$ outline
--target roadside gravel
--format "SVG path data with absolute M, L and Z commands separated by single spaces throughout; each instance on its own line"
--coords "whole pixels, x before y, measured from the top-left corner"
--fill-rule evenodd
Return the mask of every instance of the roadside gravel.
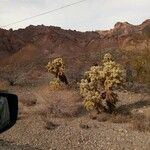
M 69 150 L 67 149 L 76 150 L 93 150 L 91 149 L 100 150 L 123 150 L 121 149 L 130 150 L 134 149 L 139 150 L 149 150 L 150 144 L 150 133 L 139 132 L 128 129 L 128 124 L 114 124 L 110 122 L 101 123 L 96 120 L 89 120 L 89 118 L 82 117 L 75 119 L 64 120 L 59 118 L 51 119 L 52 122 L 59 125 L 55 129 L 49 130 L 45 129 L 45 124 L 39 116 L 30 116 L 30 118 L 23 120 L 19 120 L 13 128 L 6 132 L 0 135 L 0 139 L 10 141 L 18 145 L 28 145 L 37 148 L 45 150 Z M 81 124 L 87 125 L 89 128 L 81 128 Z
M 67 118 L 60 117 L 58 118 L 54 117 L 50 117 L 46 119 L 42 118 L 45 117 L 35 113 L 31 113 L 27 116 L 19 119 L 14 127 L 0 135 L 0 140 L 4 141 L 8 141 L 12 144 L 16 146 L 25 146 L 31 147 L 32 150 L 36 149 L 45 150 L 150 150 L 150 132 L 143 132 L 137 131 L 132 129 L 130 123 L 114 123 L 109 120 L 103 122 L 96 119 L 91 119 L 88 114 L 84 114 L 78 117 L 65 117 Z M 140 110 L 143 114 L 145 110 L 149 110 L 150 107 L 149 102 L 149 94 L 122 93 L 119 93 L 119 96 L 122 100 L 119 105 L 123 105 L 126 111 L 134 112 L 134 113 Z M 29 109 L 33 109 L 30 106 Z M 20 147 L 24 150 L 24 147 Z M 3 149 L 5 150 L 5 145 Z M 25 150 L 28 150 L 27 147 Z

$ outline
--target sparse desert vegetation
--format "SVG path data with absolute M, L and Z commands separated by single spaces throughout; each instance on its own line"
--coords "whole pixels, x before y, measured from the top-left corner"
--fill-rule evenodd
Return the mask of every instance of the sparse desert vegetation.
M 20 51 L 16 51 L 5 57 L 0 60 L 0 89 L 17 94 L 19 98 L 19 114 L 17 124 L 5 133 L 0 135 L 0 139 L 6 140 L 21 145 L 31 145 L 39 149 L 49 150 L 50 149 L 61 150 L 65 149 L 76 150 L 90 150 L 94 149 L 98 150 L 102 149 L 106 150 L 113 149 L 117 150 L 126 149 L 148 150 L 150 146 L 150 118 L 149 69 L 149 47 L 148 40 L 149 36 L 144 32 L 148 33 L 147 22 L 138 26 L 134 26 L 120 23 L 116 25 L 114 29 L 104 32 L 87 32 L 83 33 L 74 31 L 59 29 L 61 28 L 39 26 L 37 27 L 31 26 L 24 30 L 17 31 L 12 31 L 12 37 L 20 33 L 24 44 L 20 44 Z M 26 36 L 34 30 L 33 34 L 34 38 L 30 37 L 28 40 L 24 40 L 24 33 Z

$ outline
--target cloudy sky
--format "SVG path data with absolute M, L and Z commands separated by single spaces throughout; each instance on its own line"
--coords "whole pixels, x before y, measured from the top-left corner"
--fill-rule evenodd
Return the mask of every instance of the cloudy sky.
M 127 21 L 128 22 L 136 25 L 141 23 L 145 20 L 150 18 L 150 0 L 88 0 L 79 4 L 64 9 L 59 10 L 50 14 L 48 14 L 23 22 L 6 27 L 6 29 L 12 28 L 14 29 L 23 28 L 31 24 L 34 25 L 38 25 L 42 24 L 47 25 L 59 26 L 65 29 L 79 30 L 80 31 L 109 29 L 113 27 L 115 23 L 119 21 L 123 22 Z M 81 0 L 0 0 L 0 27 L 26 18 L 58 8 L 68 4 L 76 2 Z

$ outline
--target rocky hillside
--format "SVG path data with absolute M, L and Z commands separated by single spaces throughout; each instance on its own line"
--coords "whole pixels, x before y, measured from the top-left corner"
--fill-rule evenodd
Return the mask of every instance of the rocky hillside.
M 126 22 L 123 23 L 119 22 L 115 24 L 114 29 L 112 29 L 108 31 L 99 31 L 100 36 L 101 34 L 101 39 L 105 41 L 103 42 L 102 43 L 103 47 L 114 47 L 127 50 L 141 50 L 149 47 L 150 29 L 150 20 L 145 20 L 141 25 L 135 26 L 130 24 Z
M 49 26 L 38 25 L 40 26 L 29 26 L 26 28 L 13 31 L 12 29 L 8 30 L 0 29 L 0 57 L 11 55 L 25 48 L 26 49 L 29 45 L 35 47 L 37 51 L 40 49 L 41 53 L 54 54 L 64 55 L 69 53 L 74 52 L 75 56 L 78 53 L 87 52 L 87 50 L 97 50 L 97 51 L 108 48 L 119 48 L 123 49 L 132 50 L 136 49 L 139 50 L 144 49 L 149 46 L 150 30 L 150 20 L 146 20 L 140 25 L 135 26 L 130 24 L 126 22 L 123 23 L 121 22 L 116 23 L 113 29 L 106 31 L 84 32 L 80 32 L 68 30 L 64 30 L 58 27 Z
M 142 54 L 150 48 L 150 20 L 145 20 L 142 24 L 138 25 L 132 25 L 126 22 L 119 22 L 115 24 L 114 28 L 107 31 L 83 32 L 74 31 L 70 30 L 65 30 L 58 27 L 40 25 L 38 26 L 34 26 L 30 25 L 24 29 L 15 30 L 13 31 L 12 29 L 8 30 L 0 29 L 0 66 L 2 67 L 10 65 L 20 65 L 22 69 L 23 67 L 31 65 L 37 70 L 42 70 L 48 61 L 56 57 L 61 57 L 65 60 L 68 71 L 69 77 L 73 76 L 78 73 L 83 74 L 81 73 L 94 63 L 97 63 L 103 54 L 109 51 L 119 60 L 124 63 L 127 55 L 128 59 L 132 56 Z M 17 68 L 17 73 L 19 70 Z

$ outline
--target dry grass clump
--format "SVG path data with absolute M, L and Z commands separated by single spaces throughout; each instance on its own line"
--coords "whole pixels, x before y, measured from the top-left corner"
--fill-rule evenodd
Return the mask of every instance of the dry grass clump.
M 45 97 L 43 104 L 41 104 L 39 110 L 37 111 L 41 111 L 39 113 L 45 116 L 54 117 L 77 117 L 84 114 L 85 112 L 85 110 L 80 100 L 80 97 L 76 91 L 68 90 L 62 90 L 58 91 L 52 91 L 48 93 Z
M 59 125 L 54 123 L 50 121 L 47 121 L 45 127 L 47 130 L 52 130 L 56 129 Z
M 24 91 L 20 94 L 18 94 L 18 98 L 20 103 L 24 106 L 27 107 L 31 107 L 36 105 L 37 103 L 37 99 L 34 94 L 33 91 L 29 90 L 31 91 L 25 91 L 27 90 Z
M 79 126 L 80 128 L 85 129 L 89 129 L 90 127 L 90 126 L 84 123 L 80 123 Z
M 37 102 L 37 99 L 35 98 L 30 98 L 28 99 L 21 99 L 21 102 L 24 106 L 29 107 L 35 106 Z

